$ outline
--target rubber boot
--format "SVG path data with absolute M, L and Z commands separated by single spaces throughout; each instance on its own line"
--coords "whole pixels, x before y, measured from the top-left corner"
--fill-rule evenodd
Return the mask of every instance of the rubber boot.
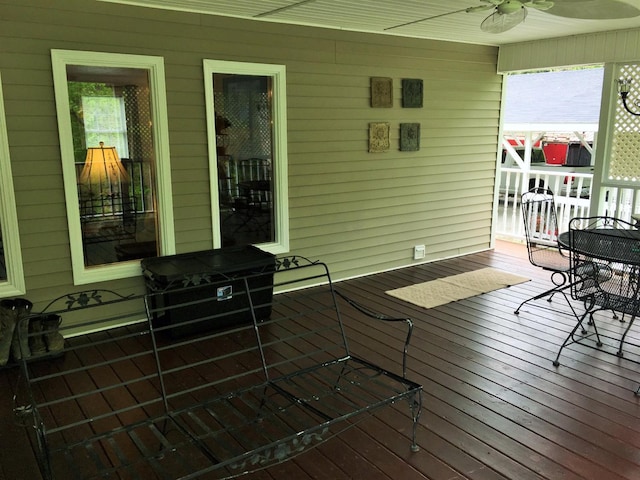
M 64 348 L 64 337 L 59 332 L 59 326 L 62 320 L 60 316 L 55 314 L 49 314 L 44 317 L 42 321 L 43 329 L 43 336 L 48 352 L 52 353 L 61 352 Z
M 31 354 L 28 341 L 29 321 L 27 320 L 32 308 L 32 303 L 25 299 L 15 299 L 14 302 L 15 306 L 16 324 L 11 347 L 11 353 L 14 360 L 19 360 L 22 358 L 29 358 Z
M 30 351 L 32 356 L 36 356 L 46 354 L 47 350 L 43 337 L 43 324 L 42 317 L 32 317 L 29 322 L 29 340 L 28 342 Z
M 0 301 L 0 366 L 5 366 L 8 362 L 16 323 L 15 304 L 14 300 L 7 300 L 9 299 Z

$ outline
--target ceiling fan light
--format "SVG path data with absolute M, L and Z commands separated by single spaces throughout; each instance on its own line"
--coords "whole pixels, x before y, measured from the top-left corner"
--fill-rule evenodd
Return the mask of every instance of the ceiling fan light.
M 495 8 L 501 14 L 506 15 L 513 14 L 525 8 L 522 2 L 517 0 L 507 0 L 502 3 Z
M 526 7 L 509 14 L 502 14 L 497 10 L 486 18 L 481 24 L 480 27 L 482 31 L 495 34 L 502 33 L 513 28 L 524 21 L 527 15 L 527 11 Z

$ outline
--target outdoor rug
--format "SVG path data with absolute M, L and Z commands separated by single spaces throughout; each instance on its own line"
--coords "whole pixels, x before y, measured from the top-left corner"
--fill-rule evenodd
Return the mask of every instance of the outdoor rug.
M 431 308 L 473 296 L 525 282 L 531 279 L 492 268 L 485 268 L 473 271 L 408 286 L 384 292 L 389 295 L 425 308 Z

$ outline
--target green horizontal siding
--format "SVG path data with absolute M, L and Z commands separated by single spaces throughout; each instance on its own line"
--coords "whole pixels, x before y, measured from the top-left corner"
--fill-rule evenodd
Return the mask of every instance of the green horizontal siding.
M 72 49 L 160 56 L 165 60 L 177 252 L 206 249 L 212 246 L 202 59 L 284 64 L 287 68 L 290 229 L 291 252 L 327 261 L 338 279 L 412 264 L 412 246 L 425 243 L 428 261 L 489 248 L 502 78 L 496 74 L 497 48 L 241 20 L 83 0 L 0 0 L 0 60 L 28 297 L 39 302 L 73 288 L 51 68 L 50 49 Z M 394 107 L 389 109 L 371 109 L 369 85 L 372 76 L 393 78 Z M 382 121 L 391 123 L 391 150 L 385 153 L 368 153 L 368 123 Z M 424 82 L 424 108 L 402 109 L 402 78 L 421 78 Z M 400 122 L 421 123 L 421 151 L 400 153 L 398 143 Z M 141 288 L 141 278 L 110 282 L 113 289 Z

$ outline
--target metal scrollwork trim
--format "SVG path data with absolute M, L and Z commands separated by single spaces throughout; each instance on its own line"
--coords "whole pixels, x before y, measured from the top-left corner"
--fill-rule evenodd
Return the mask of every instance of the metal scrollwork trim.
M 293 269 L 301 266 L 301 261 L 308 265 L 312 265 L 320 263 L 318 260 L 314 261 L 302 256 L 292 256 L 290 257 L 284 257 L 276 258 L 276 271 Z
M 266 449 L 247 458 L 242 462 L 231 465 L 231 469 L 244 470 L 247 468 L 262 468 L 271 463 L 277 463 L 285 460 L 302 452 L 314 444 L 318 444 L 326 440 L 325 435 L 329 432 L 329 428 L 326 427 L 320 432 L 305 433 L 290 440 L 277 443 L 270 448 Z

